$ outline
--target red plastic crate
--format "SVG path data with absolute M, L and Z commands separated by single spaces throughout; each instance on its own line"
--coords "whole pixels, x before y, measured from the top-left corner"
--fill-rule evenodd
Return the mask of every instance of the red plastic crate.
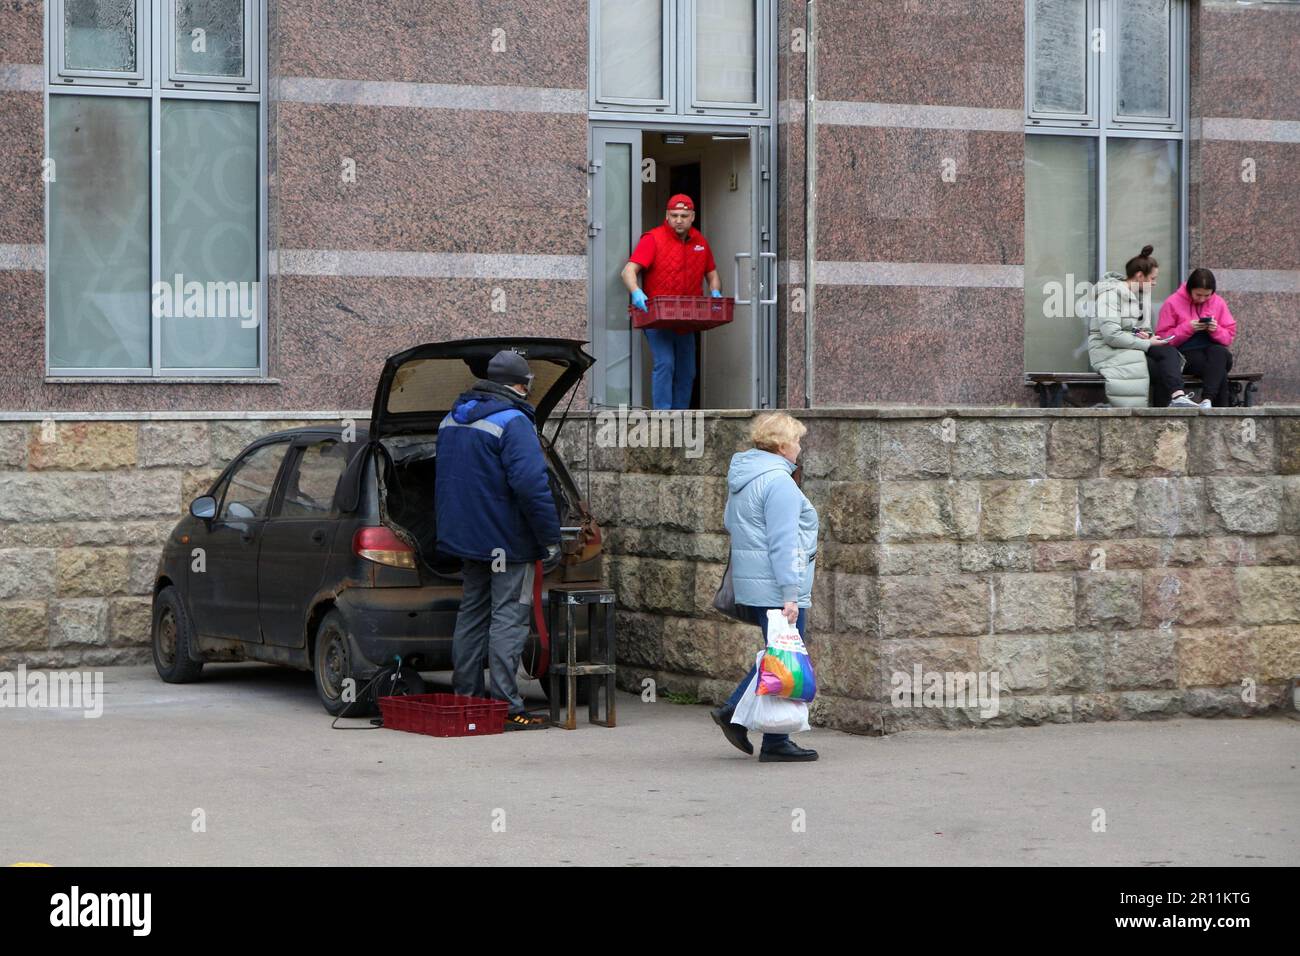
M 689 296 L 665 296 L 652 297 L 647 303 L 649 311 L 645 312 L 633 306 L 628 307 L 634 328 L 651 328 L 685 332 L 703 331 L 730 323 L 733 319 L 735 301 L 733 297 Z
M 473 736 L 502 733 L 508 709 L 508 702 L 444 693 L 381 697 L 378 701 L 386 728 L 440 737 Z

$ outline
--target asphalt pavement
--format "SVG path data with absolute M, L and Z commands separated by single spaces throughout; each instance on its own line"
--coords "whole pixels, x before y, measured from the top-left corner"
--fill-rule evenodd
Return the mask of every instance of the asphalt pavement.
M 105 668 L 103 716 L 53 709 L 0 709 L 0 864 L 24 861 L 69 865 L 605 864 L 630 866 L 759 863 L 941 865 L 1300 865 L 1300 721 L 1284 717 L 1103 723 L 966 731 L 912 731 L 881 739 L 818 729 L 795 738 L 822 755 L 811 764 L 762 764 L 727 745 L 704 707 L 619 695 L 617 728 L 589 726 L 582 711 L 578 730 L 545 729 L 474 738 L 434 738 L 388 730 L 335 730 L 316 699 L 310 675 L 257 664 L 209 665 L 198 684 L 164 685 L 149 667 Z M 526 686 L 540 708 L 538 687 Z

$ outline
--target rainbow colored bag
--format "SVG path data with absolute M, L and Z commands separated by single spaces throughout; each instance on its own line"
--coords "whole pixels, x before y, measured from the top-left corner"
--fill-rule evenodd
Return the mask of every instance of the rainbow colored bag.
M 813 701 L 816 693 L 815 675 L 803 641 L 797 629 L 787 621 L 782 611 L 773 609 L 767 612 L 767 648 L 761 659 L 756 690 L 756 695 L 769 695 L 807 702 Z

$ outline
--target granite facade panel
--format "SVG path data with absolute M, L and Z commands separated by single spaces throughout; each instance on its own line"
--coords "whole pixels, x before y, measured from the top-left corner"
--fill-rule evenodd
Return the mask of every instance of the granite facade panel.
M 278 4 L 274 37 L 274 63 L 279 75 L 448 84 L 507 85 L 585 89 L 587 77 L 587 3 L 583 0 L 391 0 L 363 4 L 298 0 Z
M 816 400 L 818 405 L 888 404 L 948 405 L 1026 404 L 1034 397 L 1022 384 L 1023 293 L 1017 289 L 992 289 L 888 286 L 817 286 L 816 334 Z
M 1238 334 L 1233 346 L 1234 371 L 1262 372 L 1265 376 L 1260 388 L 1260 400 L 1269 403 L 1300 404 L 1300 349 L 1295 346 L 1296 319 L 1300 312 L 1300 293 L 1267 293 L 1237 292 L 1221 285 L 1220 291 L 1238 323 Z
M 46 407 L 61 408 L 60 403 L 42 404 L 39 400 L 40 384 L 44 368 L 44 276 L 43 272 L 0 270 L 0 319 L 4 326 L 4 335 L 0 337 L 0 409 L 17 409 Z
M 572 281 L 515 281 L 293 276 L 281 278 L 279 328 L 286 344 L 275 360 L 276 373 L 286 382 L 291 400 L 305 400 L 321 407 L 369 407 L 385 357 L 421 343 L 472 337 L 511 336 L 542 336 L 587 339 L 585 283 Z M 333 380 L 347 383 L 342 398 L 329 398 L 321 383 Z
M 1201 141 L 1196 150 L 1199 178 L 1193 241 L 1194 265 L 1215 268 L 1280 270 L 1300 270 L 1300 147 L 1300 143 L 1280 143 Z
M 428 252 L 586 254 L 586 119 L 569 115 L 279 103 L 276 135 L 277 229 L 283 248 L 377 249 Z M 345 177 L 345 159 L 355 162 L 355 182 Z
M 0 64 L 38 64 L 44 62 L 43 44 L 44 0 L 8 0 L 0 6 Z
M 1019 109 L 1023 103 L 1024 77 L 1024 8 L 1022 0 L 834 0 L 818 4 L 818 92 L 821 99 Z
M 0 243 L 42 243 L 44 235 L 44 183 L 43 179 L 44 139 L 43 98 L 40 92 L 0 92 L 0 143 L 5 144 L 0 151 L 0 208 Z
M 1297 66 L 1300 62 L 1300 8 L 1279 6 L 1246 8 L 1229 3 L 1194 4 L 1191 108 L 1194 116 L 1233 117 L 1300 121 L 1300 98 L 1297 94 Z
M 1023 262 L 1024 202 L 1023 168 L 1024 136 L 1017 134 L 938 130 L 831 126 L 818 129 L 818 259 L 838 261 L 1014 264 Z

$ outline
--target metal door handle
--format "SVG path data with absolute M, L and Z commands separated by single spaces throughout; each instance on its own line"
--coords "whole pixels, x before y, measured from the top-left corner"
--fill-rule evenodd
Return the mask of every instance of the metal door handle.
M 734 285 L 736 296 L 734 302 L 735 305 L 747 305 L 752 304 L 752 299 L 740 299 L 739 259 L 746 258 L 752 259 L 752 254 L 745 252 L 735 253 L 734 274 Z M 751 288 L 751 295 L 753 290 Z
M 312 531 L 310 537 L 313 542 L 319 545 L 324 543 L 326 538 L 326 534 L 324 530 L 319 528 Z
M 773 305 L 777 303 L 776 289 L 777 285 L 776 279 L 777 265 L 776 261 L 778 253 L 774 252 L 760 252 L 760 257 L 773 259 L 772 266 L 772 276 L 771 289 L 773 296 L 771 299 L 767 299 L 761 298 L 762 287 L 760 283 L 760 294 L 759 305 Z M 762 270 L 760 266 L 760 275 Z

